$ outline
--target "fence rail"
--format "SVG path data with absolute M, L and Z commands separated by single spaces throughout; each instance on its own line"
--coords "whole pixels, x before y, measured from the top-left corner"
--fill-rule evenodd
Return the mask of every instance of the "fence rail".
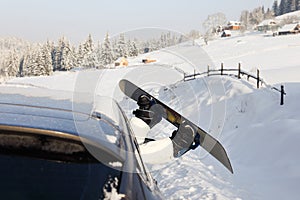
M 224 76 L 222 75 L 229 76 L 233 76 L 239 79 L 240 79 L 244 76 L 247 76 L 247 82 L 251 78 L 255 80 L 256 80 L 256 86 L 259 90 L 260 86 L 264 85 L 276 91 L 280 92 L 281 96 L 280 106 L 284 104 L 284 95 L 286 95 L 284 88 L 284 87 L 282 84 L 280 89 L 276 88 L 277 87 L 269 86 L 260 76 L 260 72 L 258 68 L 255 75 L 254 75 L 242 70 L 241 67 L 241 63 L 238 64 L 238 68 L 236 69 L 233 68 L 225 69 L 223 63 L 221 63 L 221 68 L 219 69 L 210 69 L 209 65 L 207 68 L 207 71 L 200 73 L 196 73 L 194 70 L 194 74 L 190 74 L 188 75 L 184 74 L 184 81 L 188 81 L 193 80 L 200 76 Z M 231 73 L 229 72 L 238 72 L 236 73 Z

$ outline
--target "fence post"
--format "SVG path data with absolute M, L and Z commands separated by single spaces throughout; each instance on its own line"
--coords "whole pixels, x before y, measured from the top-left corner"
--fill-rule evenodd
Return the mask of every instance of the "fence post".
M 186 80 L 186 73 L 184 71 L 184 83 Z
M 221 75 L 223 75 L 223 69 L 224 65 L 225 64 L 221 63 Z
M 196 77 L 196 70 L 194 68 L 194 80 Z
M 259 88 L 259 84 L 260 80 L 259 75 L 259 69 L 257 69 L 257 88 Z
M 281 92 L 280 90 L 281 94 L 281 98 L 280 105 L 284 105 L 284 95 L 286 95 L 285 90 L 284 92 L 284 87 L 285 86 L 281 85 Z
M 238 79 L 240 79 L 241 78 L 240 73 L 241 75 L 241 63 L 239 63 L 238 66 Z
M 209 68 L 209 64 L 207 67 L 207 74 L 209 77 L 209 72 L 210 72 Z

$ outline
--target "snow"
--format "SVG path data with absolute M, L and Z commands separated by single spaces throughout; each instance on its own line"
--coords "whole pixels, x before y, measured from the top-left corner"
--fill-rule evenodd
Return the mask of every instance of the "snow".
M 298 199 L 300 195 L 299 189 L 300 181 L 300 158 L 298 154 L 300 150 L 300 126 L 299 104 L 300 92 L 300 34 L 274 37 L 257 33 L 248 33 L 228 38 L 221 38 L 204 45 L 202 40 L 197 41 L 204 49 L 197 53 L 198 49 L 190 44 L 186 44 L 150 53 L 145 56 L 157 59 L 156 63 L 140 65 L 145 55 L 129 60 L 130 67 L 106 70 L 96 70 L 68 72 L 59 72 L 49 77 L 36 77 L 16 78 L 0 85 L 2 92 L 17 92 L 19 87 L 36 87 L 72 91 L 77 90 L 79 76 L 88 77 L 81 80 L 96 81 L 99 85 L 91 87 L 96 94 L 116 98 L 130 118 L 132 109 L 136 107 L 135 103 L 122 95 L 118 88 L 118 81 L 123 78 L 127 78 L 150 92 L 219 139 L 224 146 L 229 156 L 235 173 L 231 175 L 224 167 L 200 148 L 189 152 L 184 156 L 168 164 L 149 166 L 152 174 L 158 182 L 158 186 L 167 199 Z M 267 83 L 279 88 L 282 83 L 287 93 L 284 106 L 279 105 L 280 96 L 278 92 L 266 87 L 257 90 L 254 84 L 244 79 L 239 80 L 233 77 L 205 77 L 186 82 L 181 81 L 183 77 L 182 70 L 188 74 L 207 70 L 207 64 L 218 69 L 222 61 L 225 68 L 236 68 L 241 61 L 243 70 L 255 73 L 260 68 L 261 76 Z M 151 130 L 150 136 L 156 138 L 169 137 L 174 127 L 163 121 Z M 85 76 L 80 75 L 85 72 Z
M 288 13 L 287 13 L 276 17 L 277 20 L 282 20 L 289 17 L 297 17 L 299 20 L 300 15 L 300 11 L 296 11 Z
M 292 23 L 294 24 L 289 24 L 285 25 L 277 31 L 281 32 L 290 31 L 296 30 L 294 29 L 297 27 L 298 23 Z
M 272 25 L 276 25 L 277 24 L 275 20 L 271 19 L 266 19 L 268 20 L 263 20 L 262 22 L 257 25 L 258 26 L 263 26 Z

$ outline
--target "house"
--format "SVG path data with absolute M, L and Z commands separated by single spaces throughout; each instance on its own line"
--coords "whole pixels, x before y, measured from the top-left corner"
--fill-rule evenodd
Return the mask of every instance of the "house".
M 145 64 L 149 63 L 156 62 L 156 59 L 155 59 L 145 58 L 147 59 L 142 59 L 142 62 Z
M 128 66 L 128 61 L 125 57 L 122 57 L 118 58 L 115 62 L 115 66 L 122 66 L 124 67 Z
M 240 30 L 241 28 L 241 22 L 237 21 L 229 21 L 226 28 L 224 29 L 229 30 Z
M 222 34 L 221 33 L 221 37 L 230 37 L 231 35 L 231 31 L 229 30 L 224 30 Z
M 287 24 L 283 26 L 283 27 L 278 30 L 278 35 L 284 35 L 293 34 L 300 33 L 300 24 L 298 23 L 294 23 L 296 24 Z
M 270 19 L 262 21 L 258 26 L 257 24 L 257 30 L 262 32 L 271 31 L 277 31 L 279 27 L 278 23 L 274 20 L 273 19 Z
M 220 25 L 216 27 L 216 33 L 220 33 L 224 31 L 224 30 L 223 26 L 220 26 Z

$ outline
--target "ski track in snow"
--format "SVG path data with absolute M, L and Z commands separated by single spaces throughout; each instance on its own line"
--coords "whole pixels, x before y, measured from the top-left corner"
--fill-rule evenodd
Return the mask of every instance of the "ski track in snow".
M 297 199 L 300 195 L 299 189 L 300 181 L 300 158 L 298 154 L 300 150 L 300 127 L 299 103 L 300 95 L 300 64 L 298 60 L 300 56 L 300 35 L 276 37 L 266 37 L 260 34 L 249 34 L 244 36 L 239 36 L 212 41 L 203 48 L 210 56 L 217 67 L 222 61 L 227 66 L 231 68 L 242 62 L 242 68 L 249 71 L 255 71 L 256 67 L 261 69 L 263 78 L 269 83 L 279 87 L 279 84 L 284 83 L 287 94 L 285 98 L 285 106 L 279 106 L 279 93 L 266 88 L 255 90 L 255 84 L 229 77 L 225 77 L 221 79 L 224 85 L 224 97 L 217 97 L 218 102 L 224 102 L 226 106 L 226 113 L 218 113 L 224 115 L 224 127 L 221 121 L 211 123 L 213 105 L 214 106 L 210 91 L 206 88 L 208 83 L 216 81 L 219 77 L 202 78 L 188 82 L 180 82 L 180 77 L 173 78 L 162 74 L 152 74 L 153 78 L 167 79 L 163 85 L 154 85 L 153 89 L 149 90 L 151 84 L 146 86 L 149 91 L 166 103 L 200 126 L 205 130 L 209 130 L 211 125 L 223 128 L 221 133 L 217 137 L 226 149 L 233 166 L 234 171 L 233 175 L 200 148 L 189 152 L 184 156 L 169 164 L 149 167 L 161 190 L 167 199 L 258 199 Z M 59 72 L 50 77 L 35 77 L 17 78 L 7 81 L 8 85 L 0 84 L 1 91 L 13 93 L 18 93 L 18 88 L 35 86 L 41 88 L 48 88 L 59 91 L 64 90 L 73 91 L 75 85 L 77 72 Z M 136 107 L 135 103 L 122 95 L 117 89 L 119 80 L 136 69 L 136 67 L 104 70 L 95 93 L 113 97 L 119 101 L 126 114 L 130 117 L 132 109 Z M 159 52 L 152 52 L 147 55 L 156 59 L 160 63 L 179 68 L 190 73 L 194 69 L 171 52 L 173 48 Z M 150 131 L 150 136 L 154 138 L 168 137 L 175 128 L 164 121 Z M 196 58 L 196 54 L 191 46 L 175 47 L 177 52 L 183 52 Z M 132 63 L 140 61 L 143 56 L 131 60 Z

